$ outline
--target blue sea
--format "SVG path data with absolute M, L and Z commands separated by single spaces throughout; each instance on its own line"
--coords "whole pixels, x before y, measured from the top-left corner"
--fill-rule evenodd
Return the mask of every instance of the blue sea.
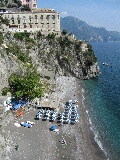
M 91 125 L 91 129 L 94 131 L 95 135 L 95 139 L 98 143 L 101 148 L 105 153 L 106 154 L 108 159 L 111 160 L 120 160 L 120 42 L 108 42 L 104 43 L 91 43 L 93 49 L 98 60 L 99 65 L 101 73 L 97 79 L 90 80 L 86 80 L 82 83 L 84 83 L 84 94 L 85 100 L 84 102 L 89 115 Z M 109 64 L 109 66 L 103 65 L 104 62 L 108 64 Z

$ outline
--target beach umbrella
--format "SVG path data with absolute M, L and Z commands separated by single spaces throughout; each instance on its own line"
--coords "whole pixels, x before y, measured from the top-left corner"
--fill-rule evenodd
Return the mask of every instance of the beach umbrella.
M 52 126 L 51 129 L 51 130 L 55 130 L 56 128 L 56 126 Z

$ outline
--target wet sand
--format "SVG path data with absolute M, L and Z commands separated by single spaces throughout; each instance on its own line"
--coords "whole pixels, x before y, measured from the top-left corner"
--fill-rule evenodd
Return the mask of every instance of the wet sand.
M 78 111 L 80 116 L 79 118 L 79 122 L 74 125 L 68 124 L 59 125 L 59 123 L 55 122 L 43 121 L 42 119 L 38 120 L 34 119 L 39 109 L 30 109 L 30 111 L 25 113 L 24 115 L 17 119 L 12 119 L 8 126 L 4 126 L 3 133 L 6 133 L 7 141 L 9 141 L 8 146 L 4 152 L 1 152 L 3 159 L 18 160 L 24 160 L 22 159 L 29 160 L 71 160 L 105 160 L 107 159 L 97 144 L 94 140 L 94 137 L 90 127 L 86 111 L 82 103 L 82 87 L 81 82 L 73 77 L 66 77 L 62 76 L 57 78 L 56 83 L 56 91 L 51 94 L 49 98 L 57 99 L 60 103 L 60 111 L 64 110 L 65 102 L 69 100 L 69 99 L 73 100 L 77 98 L 79 101 L 79 107 Z M 22 127 L 18 128 L 14 126 L 14 123 L 17 122 L 19 123 L 23 121 L 28 121 L 26 120 L 34 121 L 36 124 L 31 128 L 26 128 Z M 59 134 L 48 129 L 53 125 L 56 125 L 57 129 L 59 129 Z M 64 137 L 66 144 L 62 145 L 61 141 Z M 17 143 L 19 147 L 18 151 L 15 150 L 15 146 Z

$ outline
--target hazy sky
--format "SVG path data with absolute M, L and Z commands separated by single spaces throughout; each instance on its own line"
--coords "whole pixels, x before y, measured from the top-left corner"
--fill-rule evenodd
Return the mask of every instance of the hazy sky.
M 37 1 L 38 8 L 49 8 L 54 9 L 57 11 L 61 14 L 61 17 L 66 16 L 73 16 L 80 19 L 84 21 L 90 25 L 98 27 L 103 27 L 107 29 L 108 30 L 115 31 L 119 31 L 120 33 L 120 0 L 37 0 L 38 2 Z

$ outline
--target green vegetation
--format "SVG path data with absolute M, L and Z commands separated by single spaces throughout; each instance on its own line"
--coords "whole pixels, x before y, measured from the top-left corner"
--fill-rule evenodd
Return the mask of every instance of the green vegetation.
M 8 32 L 3 35 L 8 39 L 10 39 L 11 35 L 11 32 Z
M 88 46 L 87 44 L 88 50 L 83 54 L 86 61 L 86 63 L 85 61 L 86 66 L 90 66 L 94 64 L 97 60 L 97 57 L 96 59 L 93 49 L 92 51 L 92 47 L 89 43 Z
M 0 17 L 0 21 L 3 25 L 4 24 L 8 26 L 9 24 L 9 20 L 6 18 Z
M 40 31 L 38 31 L 36 36 L 38 40 L 39 39 L 43 36 L 42 35 Z
M 66 36 L 64 37 L 60 37 L 57 39 L 59 43 L 62 48 L 69 47 L 71 45 L 69 44 L 73 44 L 72 43 L 68 37 Z
M 13 0 L 15 4 L 16 3 L 18 6 L 19 7 L 23 6 L 22 5 L 21 0 Z
M 28 32 L 17 32 L 14 34 L 14 38 L 21 41 L 24 40 L 28 43 L 34 44 L 35 42 L 33 38 L 30 38 L 30 33 Z
M 11 45 L 7 45 L 8 47 L 8 52 L 10 52 L 14 55 L 20 60 L 24 63 L 31 62 L 31 60 L 29 56 L 29 53 L 28 52 L 24 52 L 22 51 L 20 46 L 17 45 L 19 44 L 15 44 L 15 43 Z
M 6 6 L 5 7 L 7 6 L 9 8 L 18 7 L 18 8 L 22 6 L 21 0 L 10 0 L 12 1 L 6 0 L 0 0 L 0 6 L 2 7 Z
M 2 90 L 2 95 L 5 96 L 6 96 L 10 89 L 8 88 L 10 87 L 4 87 Z
M 2 32 L 0 32 L 0 45 L 3 44 L 4 37 L 3 36 Z
M 54 39 L 56 35 L 55 33 L 51 33 L 50 34 L 49 33 L 47 37 L 49 38 L 47 39 Z
M 63 29 L 61 33 L 63 34 L 61 35 L 66 35 L 67 34 L 67 30 Z
M 80 51 L 80 48 L 82 41 L 78 41 L 76 42 L 75 43 L 75 49 L 76 51 Z
M 17 32 L 14 34 L 14 38 L 15 38 L 22 41 L 24 38 L 25 40 L 28 39 L 30 37 L 30 33 L 26 32 Z
M 21 9 L 21 11 L 31 11 L 30 7 L 26 5 L 23 5 Z
M 24 98 L 26 97 L 30 99 L 31 100 L 37 97 L 39 98 L 40 97 L 43 95 L 42 89 L 42 85 L 40 81 L 40 76 L 37 72 L 37 69 L 31 64 L 29 65 L 27 65 L 25 69 L 25 72 L 21 75 L 17 73 L 14 73 L 10 75 L 9 80 L 10 91 L 12 94 L 13 95 L 17 98 L 19 98 L 19 99 L 24 97 Z
M 17 4 L 15 3 L 10 3 L 6 6 L 9 8 L 12 8 L 17 7 Z

